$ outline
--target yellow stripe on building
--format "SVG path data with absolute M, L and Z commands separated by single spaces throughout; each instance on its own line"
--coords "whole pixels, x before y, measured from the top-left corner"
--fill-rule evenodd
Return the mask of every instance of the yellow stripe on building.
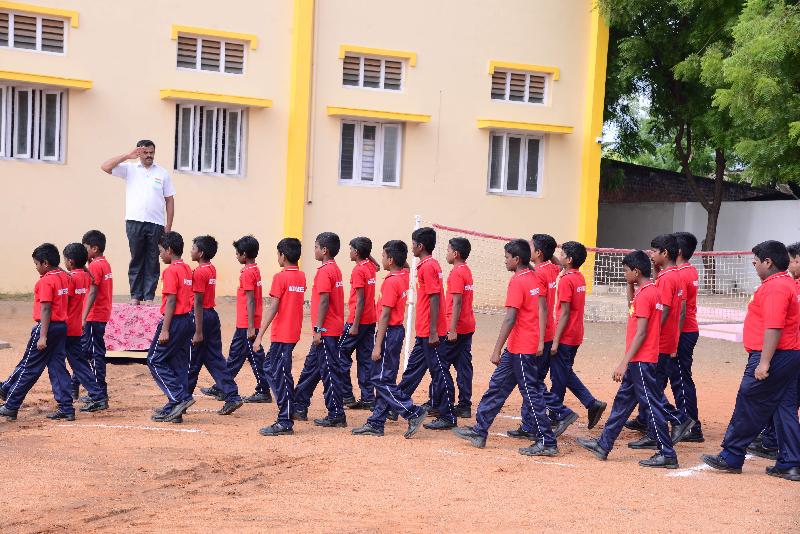
M 414 52 L 402 51 L 378 48 L 374 48 L 354 45 L 341 45 L 339 49 L 339 59 L 344 59 L 345 55 L 349 53 L 368 56 L 376 56 L 403 59 L 408 61 L 409 66 L 413 67 L 416 66 L 417 60 L 417 54 Z
M 399 112 L 372 110 L 328 106 L 327 111 L 328 116 L 350 118 L 360 118 L 406 122 L 415 123 L 428 123 L 431 119 L 431 115 L 418 114 Z
M 207 102 L 229 104 L 255 108 L 267 108 L 272 107 L 273 102 L 269 99 L 209 93 L 172 89 L 161 89 L 159 98 L 164 99 L 184 101 Z
M 258 46 L 258 37 L 253 34 L 235 32 L 213 29 L 179 25 L 172 25 L 171 30 L 171 39 L 176 40 L 179 34 L 188 34 L 214 37 L 233 40 L 245 41 L 250 43 L 250 49 L 255 50 Z
M 502 120 L 484 119 L 479 118 L 476 123 L 479 129 L 515 130 L 519 131 L 561 134 L 569 134 L 573 133 L 574 127 L 570 126 L 547 124 L 518 122 Z
M 70 20 L 70 27 L 77 28 L 79 24 L 79 15 L 78 11 L 65 9 L 14 2 L 0 1 L 0 9 L 12 10 L 41 15 L 50 15 Z
M 546 74 L 550 74 L 553 76 L 553 80 L 557 81 L 560 77 L 560 69 L 557 67 L 519 63 L 491 60 L 489 63 L 489 75 L 494 74 L 496 69 L 503 69 L 526 72 L 533 72 Z
M 0 71 L 0 80 L 37 84 L 83 90 L 92 88 L 93 82 L 88 80 L 44 75 L 30 73 L 26 73 L 6 71 Z

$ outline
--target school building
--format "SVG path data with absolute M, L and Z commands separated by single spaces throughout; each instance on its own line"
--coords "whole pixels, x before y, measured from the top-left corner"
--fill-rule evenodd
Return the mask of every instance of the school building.
M 348 278 L 347 242 L 358 234 L 372 237 L 377 255 L 383 242 L 396 238 L 409 241 L 416 214 L 431 222 L 526 238 L 535 231 L 596 244 L 602 118 L 608 32 L 592 0 L 406 0 L 232 0 L 222 3 L 205 0 L 114 0 L 39 0 L 35 3 L 0 2 L 0 176 L 3 182 L 0 244 L 4 254 L 0 292 L 29 292 L 36 278 L 29 253 L 46 240 L 62 248 L 92 227 L 104 231 L 110 240 L 106 253 L 115 271 L 115 294 L 126 294 L 129 255 L 124 223 L 124 182 L 99 170 L 103 160 L 131 150 L 139 138 L 156 142 L 156 162 L 171 171 L 177 192 L 174 228 L 190 243 L 193 236 L 209 233 L 218 238 L 219 294 L 234 294 L 239 271 L 230 242 L 252 232 L 263 245 L 259 259 L 265 279 L 277 270 L 274 244 L 285 235 L 304 239 L 303 268 L 314 275 L 313 239 L 320 231 L 337 231 L 344 244 L 338 260 Z

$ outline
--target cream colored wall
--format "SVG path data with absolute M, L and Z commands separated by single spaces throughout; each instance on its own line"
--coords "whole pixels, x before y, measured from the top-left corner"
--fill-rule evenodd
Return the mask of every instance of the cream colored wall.
M 3 183 L 3 200 L 0 215 L 0 247 L 5 253 L 0 282 L 0 292 L 30 292 L 36 278 L 29 255 L 35 246 L 47 240 L 62 248 L 66 243 L 79 240 L 86 229 L 100 228 L 110 240 L 106 253 L 115 271 L 115 294 L 127 294 L 127 263 L 129 259 L 124 219 L 124 182 L 98 169 L 103 160 L 131 149 L 139 138 L 152 138 L 157 146 L 156 162 L 171 170 L 173 166 L 176 103 L 159 100 L 159 90 L 166 88 L 273 99 L 274 108 L 248 111 L 245 175 L 238 177 L 195 175 L 171 171 L 177 191 L 174 230 L 181 232 L 187 242 L 200 233 L 212 233 L 221 244 L 216 262 L 220 279 L 219 294 L 234 294 L 240 267 L 233 256 L 232 240 L 251 232 L 262 242 L 261 262 L 265 276 L 277 270 L 274 259 L 274 244 L 280 237 L 284 191 L 292 2 L 243 0 L 226 4 L 237 9 L 219 9 L 219 3 L 209 0 L 102 2 L 94 0 L 42 0 L 41 5 L 79 11 L 80 27 L 68 29 L 67 55 L 59 56 L 0 49 L 0 64 L 4 70 L 93 80 L 93 89 L 69 92 L 66 162 L 62 165 L 0 160 L 0 179 Z M 257 50 L 248 51 L 244 76 L 179 71 L 175 68 L 176 42 L 170 39 L 171 24 L 177 24 L 256 34 L 260 41 Z
M 378 252 L 386 240 L 399 238 L 409 242 L 415 213 L 423 216 L 425 220 L 499 234 L 528 237 L 535 232 L 552 233 L 559 241 L 577 238 L 577 210 L 581 165 L 583 107 L 587 78 L 590 0 L 506 0 L 499 2 L 445 0 L 441 1 L 410 0 L 399 4 L 365 0 L 339 0 L 335 2 L 317 2 L 314 93 L 312 97 L 312 150 L 308 202 L 305 213 L 304 235 L 306 268 L 314 264 L 311 244 L 319 231 L 337 231 L 344 243 L 339 262 L 348 278 L 347 241 L 358 234 L 371 237 Z M 326 115 L 327 105 L 432 115 L 428 124 L 410 124 L 405 127 L 402 152 L 401 187 L 392 189 L 338 185 L 340 119 Z M 546 136 L 541 198 L 503 196 L 486 193 L 489 132 L 476 127 L 478 117 L 525 122 L 574 126 L 573 134 Z M 403 91 L 398 93 L 342 87 L 338 48 L 343 44 L 417 52 L 418 66 L 406 68 Z M 549 107 L 491 101 L 488 65 L 490 59 L 560 67 L 561 78 L 552 84 Z

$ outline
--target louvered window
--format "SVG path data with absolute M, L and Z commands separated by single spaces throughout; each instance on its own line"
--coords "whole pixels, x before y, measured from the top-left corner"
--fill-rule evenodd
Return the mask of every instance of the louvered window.
M 543 74 L 495 70 L 492 76 L 491 89 L 491 99 L 498 100 L 529 103 L 536 104 L 543 104 L 545 101 L 548 77 Z
M 490 135 L 489 154 L 488 189 L 490 192 L 511 194 L 536 195 L 540 191 L 543 139 L 539 137 L 500 132 L 494 132 Z
M 216 174 L 241 175 L 243 166 L 243 119 L 244 109 L 185 104 L 178 104 L 176 108 L 176 133 L 175 166 L 177 170 Z
M 66 25 L 63 19 L 44 17 L 23 13 L 2 11 L 0 15 L 0 47 L 6 47 L 25 50 L 63 54 L 65 50 L 65 41 Z
M 45 161 L 62 161 L 63 144 L 65 91 L 59 90 L 38 89 L 27 87 L 0 85 L 0 157 Z
M 343 75 L 342 82 L 344 86 L 348 86 L 388 90 L 398 91 L 402 89 L 403 73 L 403 62 L 399 60 L 351 55 L 346 55 L 343 61 Z
M 198 70 L 213 72 L 222 72 L 232 74 L 243 74 L 245 59 L 245 44 L 241 42 L 212 39 L 183 35 L 179 35 L 177 41 L 177 67 L 181 69 Z
M 341 183 L 365 185 L 399 185 L 402 128 L 400 124 L 343 121 L 341 131 L 339 174 Z

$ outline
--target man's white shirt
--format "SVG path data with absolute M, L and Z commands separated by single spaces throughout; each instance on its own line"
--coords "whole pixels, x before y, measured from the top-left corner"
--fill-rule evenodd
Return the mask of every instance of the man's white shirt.
M 166 218 L 165 213 L 166 198 L 176 194 L 170 175 L 166 169 L 154 163 L 149 168 L 145 168 L 141 161 L 121 163 L 112 169 L 112 174 L 126 180 L 126 220 L 155 223 L 164 226 Z

